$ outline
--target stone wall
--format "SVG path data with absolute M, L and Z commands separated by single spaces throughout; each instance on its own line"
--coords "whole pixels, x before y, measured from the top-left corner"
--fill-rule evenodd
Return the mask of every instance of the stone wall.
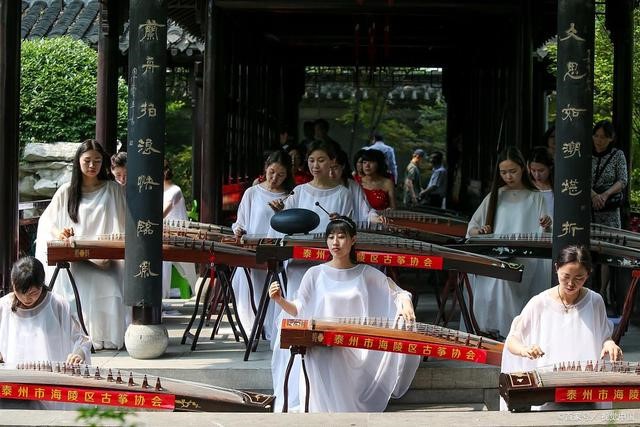
M 72 164 L 75 153 L 80 143 L 57 142 L 55 143 L 31 143 L 26 145 L 20 165 L 19 186 L 20 200 L 25 201 L 51 198 L 59 186 L 71 180 Z

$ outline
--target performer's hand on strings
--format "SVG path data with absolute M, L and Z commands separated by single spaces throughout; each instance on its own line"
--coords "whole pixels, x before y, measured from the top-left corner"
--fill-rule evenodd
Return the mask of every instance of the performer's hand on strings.
M 604 342 L 600 357 L 602 360 L 608 354 L 611 361 L 618 361 L 623 360 L 623 353 L 620 347 L 611 339 Z
M 402 297 L 400 300 L 400 305 L 398 313 L 398 317 L 403 319 L 405 322 L 412 323 L 416 321 L 415 313 L 411 299 Z
M 552 220 L 550 216 L 546 215 L 545 215 L 539 219 L 539 223 L 542 228 L 546 229 L 550 227 L 552 223 Z
M 520 354 L 523 358 L 524 357 L 531 359 L 536 359 L 541 357 L 545 354 L 537 344 L 533 344 L 535 345 L 528 346 L 524 346 Z
M 81 356 L 75 353 L 70 353 L 67 358 L 66 362 L 70 364 L 78 364 L 83 362 L 84 360 Z
M 478 228 L 477 229 L 477 233 L 480 234 L 488 234 L 492 233 L 492 229 L 491 225 L 486 224 L 488 225 L 484 225 Z
M 235 236 L 240 237 L 246 234 L 246 230 L 243 229 L 239 227 L 234 230 L 234 232 Z
M 60 240 L 65 240 L 72 236 L 74 236 L 74 231 L 72 227 L 68 227 L 70 228 L 63 228 L 61 232 L 60 232 L 58 236 Z
M 281 288 L 279 282 L 275 281 L 270 284 L 269 289 L 269 297 L 275 301 L 277 302 L 281 300 L 283 298 Z

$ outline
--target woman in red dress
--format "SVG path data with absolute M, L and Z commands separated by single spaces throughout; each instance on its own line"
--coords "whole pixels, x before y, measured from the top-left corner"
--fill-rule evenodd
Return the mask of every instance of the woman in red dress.
M 292 163 L 292 167 L 293 177 L 296 185 L 300 185 L 309 182 L 313 179 L 313 175 L 308 171 L 306 161 L 306 150 L 303 146 L 297 145 L 298 146 L 293 146 L 289 149 L 288 153 L 291 158 Z
M 367 149 L 362 154 L 362 164 L 364 175 L 361 180 L 361 185 L 368 201 L 372 208 L 379 211 L 389 208 L 396 209 L 395 190 L 393 181 L 388 177 L 387 168 L 384 155 L 381 151 L 373 149 Z

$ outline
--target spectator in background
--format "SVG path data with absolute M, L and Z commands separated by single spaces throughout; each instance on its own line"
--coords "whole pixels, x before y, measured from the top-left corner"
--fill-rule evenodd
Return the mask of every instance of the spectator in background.
M 315 139 L 327 142 L 331 144 L 334 148 L 339 147 L 339 144 L 328 135 L 329 128 L 329 124 L 327 120 L 320 118 L 314 122 L 314 127 Z
M 556 142 L 555 141 L 555 125 L 551 125 L 545 132 L 543 136 L 543 144 L 547 149 L 552 159 L 554 159 Z
M 447 191 L 447 171 L 443 164 L 443 153 L 436 151 L 430 155 L 430 161 L 433 166 L 432 174 L 427 188 L 421 191 L 419 195 L 419 199 L 425 199 L 427 205 L 439 208 L 444 208 L 443 204 Z
M 404 195 L 403 202 L 405 206 L 417 205 L 418 199 L 417 197 L 421 190 L 420 175 L 420 165 L 426 153 L 421 149 L 416 149 L 413 154 L 410 162 L 407 166 L 405 171 L 404 190 Z
M 279 138 L 280 149 L 287 153 L 288 153 L 295 144 L 289 134 L 289 128 L 285 125 L 280 125 Z
M 304 147 L 305 153 L 311 144 L 315 139 L 315 125 L 313 121 L 305 121 L 303 124 L 303 132 L 304 138 L 300 142 L 300 146 Z
M 111 156 L 111 161 L 110 172 L 115 181 L 122 186 L 126 186 L 127 176 L 127 170 L 126 166 L 127 162 L 127 151 L 121 151 L 116 154 Z
M 398 174 L 394 148 L 384 143 L 382 135 L 378 134 L 374 134 L 371 139 L 371 145 L 365 149 L 375 149 L 381 151 L 384 155 L 387 169 L 391 175 L 394 184 L 397 184 L 397 180 Z

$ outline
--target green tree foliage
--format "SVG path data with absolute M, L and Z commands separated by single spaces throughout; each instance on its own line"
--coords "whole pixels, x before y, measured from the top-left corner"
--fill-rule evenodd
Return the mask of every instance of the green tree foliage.
M 80 141 L 92 137 L 95 133 L 97 72 L 97 53 L 83 42 L 69 37 L 48 38 L 22 41 L 20 103 L 21 101 L 21 118 L 20 123 L 21 143 L 29 142 Z M 119 96 L 118 132 L 121 140 L 126 133 L 127 107 L 127 90 L 125 82 L 120 78 L 118 90 Z

